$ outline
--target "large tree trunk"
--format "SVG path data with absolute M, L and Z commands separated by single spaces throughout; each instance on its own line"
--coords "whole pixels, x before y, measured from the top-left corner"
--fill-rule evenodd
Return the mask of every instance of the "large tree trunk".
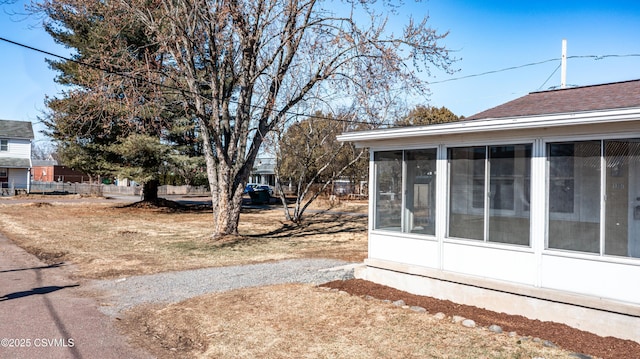
M 235 179 L 225 176 L 220 176 L 226 178 L 219 178 L 217 191 L 218 193 L 218 203 L 217 207 L 214 207 L 214 230 L 213 237 L 216 238 L 222 237 L 228 235 L 234 235 L 238 234 L 238 228 L 239 220 L 242 204 L 242 193 L 243 189 L 239 185 L 234 191 L 233 184 Z
M 143 185 L 143 201 L 148 202 L 156 202 L 158 198 L 158 193 L 159 181 L 157 180 L 152 180 L 145 182 Z
M 212 236 L 215 239 L 223 237 L 227 235 L 234 235 L 238 234 L 238 228 L 239 220 L 242 204 L 242 198 L 244 187 L 248 178 L 248 171 L 242 172 L 235 171 L 231 168 L 223 161 L 218 160 L 219 156 L 214 155 L 215 150 L 210 141 L 210 131 L 204 127 L 201 134 L 203 139 L 203 151 L 207 168 L 207 177 L 208 177 L 211 195 L 214 228 Z

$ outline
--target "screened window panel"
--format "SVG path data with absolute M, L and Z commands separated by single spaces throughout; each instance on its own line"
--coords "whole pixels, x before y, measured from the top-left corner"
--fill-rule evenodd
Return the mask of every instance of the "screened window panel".
M 402 171 L 403 151 L 386 151 L 384 152 L 375 152 L 374 157 L 374 161 L 376 181 L 376 186 L 375 191 L 376 195 L 375 204 L 375 229 L 381 229 L 395 231 L 401 231 L 402 187 Z
M 549 159 L 548 163 L 549 177 L 548 183 L 549 191 L 549 212 L 556 213 L 573 213 L 574 209 L 574 143 L 557 143 L 548 146 L 548 153 Z
M 4 139 L 0 139 L 0 151 L 8 151 L 8 140 Z
M 606 185 L 605 228 L 605 254 L 611 255 L 640 258 L 640 139 L 630 139 L 628 140 L 619 140 L 605 141 Z
M 548 175 L 547 181 L 548 189 L 548 248 L 569 250 L 592 253 L 600 253 L 600 212 L 601 182 L 600 177 L 601 141 L 584 141 L 580 142 L 550 143 L 547 147 Z
M 489 165 L 490 169 L 489 188 L 489 222 L 488 241 L 522 245 L 530 245 L 530 214 L 528 210 L 530 190 L 526 187 L 530 185 L 531 161 L 531 144 L 524 145 L 494 146 L 489 147 Z
M 475 147 L 453 148 L 449 149 L 450 190 L 449 219 L 448 233 L 450 237 L 484 240 L 484 200 L 486 147 Z
M 406 192 L 405 205 L 406 209 L 405 216 L 405 232 L 418 233 L 431 235 L 435 235 L 436 181 L 436 149 L 427 149 L 425 150 L 411 150 L 405 152 L 406 166 Z

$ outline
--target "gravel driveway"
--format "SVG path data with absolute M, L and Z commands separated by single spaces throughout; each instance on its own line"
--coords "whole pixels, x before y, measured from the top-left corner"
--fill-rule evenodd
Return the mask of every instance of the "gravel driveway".
M 100 311 L 113 317 L 124 311 L 141 304 L 171 303 L 177 302 L 203 294 L 227 291 L 240 288 L 270 285 L 284 283 L 307 283 L 320 284 L 335 280 L 353 278 L 353 268 L 359 264 L 350 263 L 338 260 L 326 259 L 293 259 L 280 261 L 256 264 L 212 268 L 138 276 L 121 279 L 92 281 L 88 289 L 97 290 L 100 294 L 98 298 L 101 303 Z

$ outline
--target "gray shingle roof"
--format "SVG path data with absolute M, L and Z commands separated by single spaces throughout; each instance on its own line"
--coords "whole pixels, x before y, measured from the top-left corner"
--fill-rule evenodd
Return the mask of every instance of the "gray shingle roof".
M 27 158 L 16 158 L 0 157 L 0 167 L 7 168 L 30 168 L 30 160 Z
M 34 135 L 32 125 L 32 123 L 27 121 L 22 121 L 0 120 L 0 137 L 5 138 L 33 139 Z
M 468 117 L 464 120 L 515 117 L 593 111 L 609 109 L 640 107 L 640 80 L 629 81 L 612 83 L 539 92 L 534 92 L 509 102 Z

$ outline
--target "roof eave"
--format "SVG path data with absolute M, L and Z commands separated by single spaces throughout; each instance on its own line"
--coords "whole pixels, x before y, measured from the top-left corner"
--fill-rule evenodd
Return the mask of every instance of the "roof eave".
M 640 120 L 640 107 L 556 114 L 480 119 L 433 125 L 385 129 L 369 131 L 343 133 L 337 139 L 342 142 L 353 142 L 357 144 L 374 141 L 399 139 L 413 137 L 425 137 L 494 131 L 503 131 L 549 127 L 583 125 Z

